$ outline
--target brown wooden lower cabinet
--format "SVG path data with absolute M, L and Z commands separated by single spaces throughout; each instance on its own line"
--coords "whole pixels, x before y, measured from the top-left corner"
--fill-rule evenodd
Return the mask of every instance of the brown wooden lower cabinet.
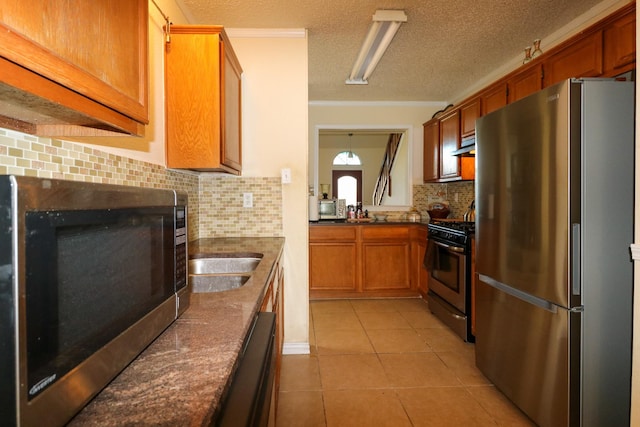
M 475 241 L 475 237 L 472 237 L 471 248 L 471 305 L 471 332 L 475 337 L 476 331 L 476 311 L 475 307 L 477 278 L 476 275 L 476 260 Z
M 273 267 L 261 306 L 260 311 L 272 312 L 276 313 L 276 326 L 275 339 L 276 353 L 274 382 L 272 386 L 271 403 L 269 418 L 269 425 L 275 425 L 278 403 L 280 383 L 284 337 L 284 272 L 281 253 Z
M 310 273 L 313 285 L 312 289 L 316 289 L 329 291 L 333 290 L 344 291 L 356 291 L 357 281 L 356 267 L 357 261 L 357 248 L 355 242 L 334 242 L 330 243 L 316 243 L 310 244 Z
M 426 246 L 426 224 L 399 223 L 386 225 L 375 224 L 309 225 L 309 278 L 311 299 L 367 297 L 397 297 L 420 296 L 419 288 L 426 289 L 426 272 L 422 273 L 422 260 Z
M 427 226 L 423 227 L 418 227 L 411 229 L 412 255 L 413 274 L 417 277 L 418 289 L 419 294 L 425 299 L 428 292 L 428 272 L 424 266 L 424 259 L 427 248 Z
M 408 241 L 406 242 L 375 242 L 371 243 L 367 242 L 362 242 L 363 272 L 362 288 L 364 292 L 369 291 L 396 289 L 411 290 L 410 269 L 410 246 Z

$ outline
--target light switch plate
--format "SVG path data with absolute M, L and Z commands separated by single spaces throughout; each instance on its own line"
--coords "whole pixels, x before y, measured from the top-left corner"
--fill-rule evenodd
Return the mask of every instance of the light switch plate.
M 291 182 L 291 169 L 287 168 L 283 168 L 282 170 L 281 168 L 281 183 L 284 184 L 290 184 Z

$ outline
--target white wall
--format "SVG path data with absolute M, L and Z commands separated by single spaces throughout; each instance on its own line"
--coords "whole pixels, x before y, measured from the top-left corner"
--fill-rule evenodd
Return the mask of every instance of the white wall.
M 256 31 L 228 30 L 232 45 L 243 68 L 242 127 L 243 153 L 243 176 L 280 177 L 281 169 L 290 168 L 292 183 L 282 185 L 283 232 L 286 240 L 284 257 L 285 279 L 285 345 L 290 348 L 298 344 L 308 349 L 309 316 L 308 309 L 308 239 L 307 220 L 308 200 L 307 196 L 308 156 L 307 128 L 308 118 L 308 68 L 307 37 L 305 31 L 297 31 L 298 37 L 281 37 L 283 32 Z

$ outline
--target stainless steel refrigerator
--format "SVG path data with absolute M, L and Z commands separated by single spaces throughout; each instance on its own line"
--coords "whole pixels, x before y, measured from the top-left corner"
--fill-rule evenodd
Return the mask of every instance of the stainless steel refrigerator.
M 476 362 L 481 371 L 510 399 L 540 426 L 629 426 L 630 411 L 633 267 L 629 247 L 633 240 L 634 188 L 634 83 L 600 79 L 581 79 L 561 82 L 478 119 L 476 125 L 476 241 L 478 278 L 476 292 Z

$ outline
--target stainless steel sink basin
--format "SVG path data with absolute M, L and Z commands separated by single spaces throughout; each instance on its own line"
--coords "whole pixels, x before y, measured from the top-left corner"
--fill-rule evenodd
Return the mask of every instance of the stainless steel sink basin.
M 190 275 L 189 278 L 193 293 L 206 293 L 226 291 L 233 289 L 236 289 L 244 285 L 250 277 L 250 275 L 236 275 L 221 274 L 217 275 Z
M 193 275 L 206 274 L 231 273 L 245 273 L 254 271 L 258 265 L 262 258 L 263 254 L 257 253 L 221 253 L 217 254 L 208 254 L 196 257 L 189 260 L 189 274 Z
M 264 254 L 249 252 L 238 252 L 236 253 L 214 253 L 198 254 L 189 260 L 189 282 L 194 293 L 220 292 L 238 288 L 242 286 L 249 280 L 252 272 L 256 269 Z

